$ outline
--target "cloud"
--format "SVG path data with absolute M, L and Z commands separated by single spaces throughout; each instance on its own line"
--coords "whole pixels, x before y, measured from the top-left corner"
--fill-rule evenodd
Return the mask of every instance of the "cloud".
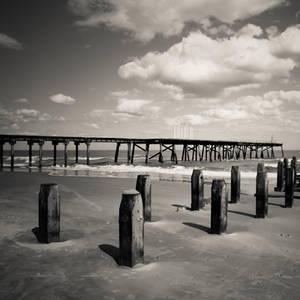
M 57 94 L 55 94 L 49 97 L 50 100 L 55 103 L 67 105 L 71 105 L 75 103 L 76 101 L 75 99 L 69 96 L 65 95 L 61 93 Z
M 285 0 L 252 0 L 250 6 L 248 0 L 227 0 L 225 6 L 223 0 L 189 0 L 185 1 L 179 0 L 152 1 L 148 0 L 140 0 L 136 1 L 132 0 L 69 0 L 68 3 L 73 12 L 82 18 L 75 23 L 79 26 L 87 26 L 94 27 L 104 24 L 108 27 L 114 30 L 124 30 L 137 40 L 146 42 L 152 39 L 159 34 L 165 37 L 168 37 L 180 34 L 187 23 L 194 23 L 201 24 L 210 18 L 215 18 L 224 23 L 231 24 L 238 20 L 242 20 L 261 13 L 286 2 Z
M 84 123 L 85 126 L 95 129 L 99 129 L 99 125 L 96 123 Z
M 124 98 L 122 98 L 118 100 L 118 103 L 115 113 L 118 113 L 130 115 L 139 116 L 143 115 L 143 110 L 144 106 L 152 102 L 148 100 L 134 99 L 135 100 Z
M 254 25 L 248 24 L 240 30 L 236 35 L 216 40 L 206 35 L 200 31 L 192 32 L 187 36 L 164 52 L 149 52 L 141 58 L 134 58 L 119 68 L 119 74 L 123 79 L 135 78 L 143 80 L 147 82 L 155 81 L 165 85 L 171 85 L 179 87 L 187 91 L 200 91 L 201 93 L 210 92 L 216 93 L 227 87 L 241 86 L 252 84 L 261 84 L 269 82 L 275 78 L 288 78 L 296 63 L 292 58 L 279 56 L 284 52 L 288 52 L 290 43 L 293 47 L 289 51 L 293 51 L 299 54 L 298 50 L 300 43 L 296 45 L 294 41 L 288 37 L 298 35 L 298 29 L 287 30 L 277 37 L 273 39 L 263 38 L 256 38 L 263 33 L 261 28 Z M 277 49 L 278 38 L 284 40 L 285 44 Z
M 23 49 L 23 45 L 20 42 L 13 38 L 3 33 L 0 33 L 0 47 L 7 48 L 15 50 L 21 50 Z
M 28 103 L 29 102 L 28 99 L 24 98 L 18 98 L 20 99 L 15 99 L 14 102 L 17 103 Z

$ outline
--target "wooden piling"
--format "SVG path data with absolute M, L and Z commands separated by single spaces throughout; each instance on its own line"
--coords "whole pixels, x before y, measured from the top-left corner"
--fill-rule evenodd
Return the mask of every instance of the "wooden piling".
M 131 159 L 131 147 L 132 143 L 130 142 L 128 143 L 127 144 L 127 163 L 130 163 Z
M 15 151 L 14 146 L 16 143 L 16 141 L 12 140 L 8 143 L 11 145 L 10 154 L 11 158 L 10 163 L 11 161 L 11 170 L 15 169 L 14 168 L 14 163 Z
M 114 161 L 116 163 L 118 162 L 118 158 L 119 152 L 120 144 L 118 141 L 116 144 L 115 156 Z
M 60 198 L 57 184 L 40 184 L 39 201 L 39 220 L 38 237 L 39 241 L 43 243 L 58 242 L 60 239 Z
M 4 142 L 0 142 L 0 170 L 4 169 L 3 168 L 3 150 Z
M 286 169 L 285 186 L 285 207 L 287 208 L 291 208 L 293 205 L 294 187 L 293 178 L 293 169 L 289 167 Z
M 226 231 L 227 227 L 227 219 L 228 197 L 226 185 L 226 184 L 224 179 L 214 179 L 212 183 L 211 192 L 211 233 L 214 234 L 220 234 Z
M 43 153 L 43 149 L 44 141 L 40 141 L 38 142 L 39 146 L 39 169 L 43 168 L 42 167 Z
M 68 158 L 67 147 L 69 142 L 68 141 L 64 141 L 64 167 L 67 167 L 68 163 Z
M 282 161 L 278 161 L 277 168 L 277 186 L 273 189 L 276 191 L 282 191 L 284 182 L 283 181 L 283 171 L 284 173 L 283 163 Z
M 119 211 L 119 233 L 120 255 L 120 265 L 123 265 L 131 267 L 138 263 L 144 263 L 144 228 L 143 209 L 143 205 L 141 196 L 139 192 L 135 190 L 128 190 L 123 192 L 120 206 Z
M 90 163 L 90 146 L 91 142 L 87 141 L 86 144 L 86 164 L 89 165 Z
M 164 162 L 163 156 L 162 145 L 160 142 L 159 147 L 159 162 L 162 163 Z
M 236 203 L 240 201 L 240 173 L 239 166 L 232 166 L 231 173 L 231 203 Z
M 138 175 L 136 185 L 136 190 L 141 194 L 143 205 L 143 213 L 144 221 L 147 221 L 151 222 L 151 182 L 150 175 Z
M 78 164 L 79 160 L 79 144 L 81 144 L 77 141 L 74 142 L 75 146 L 75 163 Z
M 149 143 L 146 143 L 145 152 L 145 163 L 148 164 L 149 158 L 149 145 L 150 147 Z
M 53 166 L 56 166 L 57 160 L 57 148 L 58 142 L 56 141 L 52 141 L 53 149 Z
M 29 167 L 33 166 L 32 165 L 32 149 L 33 143 L 32 141 L 28 141 L 27 143 L 29 147 L 28 155 L 29 161 Z
M 131 159 L 131 163 L 135 162 L 134 161 L 135 148 L 136 144 L 134 143 L 132 143 L 132 148 Z
M 200 208 L 204 208 L 205 204 L 204 197 L 204 180 L 202 170 L 196 169 L 194 169 L 191 178 L 191 210 L 199 210 Z
M 265 218 L 268 214 L 268 186 L 267 173 L 265 172 L 265 168 L 263 163 L 259 163 L 257 167 L 256 186 L 256 218 Z

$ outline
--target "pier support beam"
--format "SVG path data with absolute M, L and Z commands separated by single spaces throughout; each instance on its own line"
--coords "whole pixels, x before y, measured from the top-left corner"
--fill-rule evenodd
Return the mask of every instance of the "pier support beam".
M 149 158 L 149 147 L 150 147 L 149 143 L 146 143 L 145 150 L 145 163 L 148 164 Z
M 119 152 L 120 144 L 118 141 L 116 145 L 115 155 L 114 162 L 117 163 L 118 162 L 118 158 Z
M 32 147 L 34 143 L 33 141 L 27 141 L 27 143 L 29 147 L 28 157 L 29 159 L 29 167 L 32 167 Z
M 75 148 L 75 163 L 78 164 L 79 160 L 79 146 L 80 142 L 76 141 L 74 142 Z
M 0 170 L 4 169 L 3 168 L 3 150 L 4 142 L 0 141 Z
M 128 190 L 123 192 L 120 206 L 119 211 L 119 237 L 120 259 L 120 265 L 132 267 L 138 263 L 144 263 L 144 228 L 143 209 L 143 205 L 140 193 L 135 190 Z
M 11 162 L 11 167 L 10 165 L 12 172 L 14 168 L 14 163 L 15 151 L 14 146 L 16 143 L 16 141 L 12 140 L 10 142 L 9 140 L 10 147 L 11 145 L 10 153 L 11 159 L 10 164 Z
M 132 165 L 134 162 L 134 158 L 135 148 L 136 144 L 134 143 L 132 143 L 132 148 L 131 157 L 131 161 Z
M 162 145 L 160 142 L 159 147 L 159 162 L 162 163 L 164 162 L 163 156 Z
M 58 141 L 52 141 L 53 149 L 53 166 L 56 166 L 57 160 L 57 149 Z
M 43 149 L 44 141 L 40 141 L 38 142 L 39 146 L 39 169 L 43 168 L 42 167 L 43 151 Z
M 127 163 L 130 163 L 131 161 L 131 150 L 132 144 L 133 143 L 129 142 L 127 144 Z
M 69 143 L 69 141 L 64 141 L 64 167 L 67 167 L 68 163 L 68 158 L 67 147 Z
M 89 141 L 88 141 L 84 144 L 86 144 L 86 164 L 89 165 L 90 163 L 89 158 L 90 160 L 90 146 L 91 142 Z

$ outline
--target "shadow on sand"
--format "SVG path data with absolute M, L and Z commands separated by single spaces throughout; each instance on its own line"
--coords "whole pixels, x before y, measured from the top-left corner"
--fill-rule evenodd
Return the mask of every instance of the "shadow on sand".
M 198 229 L 203 231 L 209 234 L 211 233 L 211 229 L 203 225 L 193 223 L 187 222 L 183 222 L 182 224 Z
M 270 202 L 268 202 L 268 205 L 276 206 L 284 208 L 285 206 L 281 204 L 274 203 Z
M 120 263 L 120 252 L 119 248 L 116 247 L 112 245 L 106 244 L 102 244 L 98 247 L 104 252 L 112 257 L 119 266 Z
M 243 212 L 236 211 L 232 210 L 228 210 L 229 213 L 233 213 L 249 217 L 254 218 L 255 218 L 255 215 L 253 214 L 251 214 Z

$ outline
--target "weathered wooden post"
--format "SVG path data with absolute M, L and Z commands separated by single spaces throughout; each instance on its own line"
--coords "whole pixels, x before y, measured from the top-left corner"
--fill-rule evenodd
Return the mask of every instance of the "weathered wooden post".
M 212 183 L 211 194 L 211 233 L 214 234 L 221 234 L 221 233 L 226 231 L 227 227 L 227 214 L 228 200 L 228 196 L 226 184 L 224 179 L 214 179 Z
M 118 161 L 119 150 L 121 143 L 119 142 L 117 142 L 116 145 L 115 155 L 114 162 L 117 163 Z
M 76 141 L 74 142 L 75 146 L 75 163 L 78 164 L 79 160 L 79 146 L 80 142 Z
M 3 150 L 4 142 L 1 141 L 0 144 L 0 168 L 2 171 L 3 167 Z
M 32 151 L 33 141 L 27 141 L 27 143 L 29 147 L 28 157 L 29 159 L 29 167 L 33 166 L 32 165 Z
M 86 144 L 86 164 L 89 165 L 90 163 L 89 158 L 90 160 L 90 146 L 91 142 L 89 141 L 87 141 Z
M 265 218 L 268 214 L 268 185 L 267 174 L 265 171 L 264 163 L 259 163 L 257 167 L 256 186 L 256 218 Z
M 14 169 L 14 161 L 15 153 L 14 146 L 16 143 L 16 141 L 12 140 L 10 140 L 9 143 L 11 146 L 11 152 L 10 150 L 11 154 L 10 152 L 11 156 L 11 171 L 15 170 Z
M 42 167 L 43 151 L 43 149 L 44 141 L 40 141 L 38 142 L 39 146 L 39 169 L 43 168 Z
M 277 168 L 277 186 L 273 189 L 276 191 L 282 191 L 283 185 L 283 174 L 284 170 L 283 167 L 283 163 L 282 161 L 278 161 Z
M 151 223 L 151 182 L 150 175 L 138 175 L 136 185 L 136 190 L 141 194 L 143 205 L 143 211 L 144 221 L 150 221 Z
M 239 166 L 232 166 L 231 173 L 231 203 L 236 203 L 240 201 L 240 173 Z
M 126 266 L 133 267 L 135 264 L 144 262 L 144 228 L 143 209 L 143 205 L 140 193 L 135 190 L 128 190 L 123 192 L 120 206 L 119 211 L 119 233 L 120 255 L 120 265 L 124 265 Z
M 285 207 L 287 208 L 291 208 L 293 205 L 294 190 L 293 173 L 293 169 L 289 167 L 289 168 L 286 169 L 285 186 Z
M 53 149 L 53 166 L 56 166 L 57 160 L 57 149 L 58 141 L 52 141 Z
M 196 169 L 194 169 L 191 178 L 191 210 L 199 210 L 200 208 L 204 208 L 205 204 L 204 197 L 204 180 L 202 170 Z
M 40 184 L 39 201 L 39 226 L 37 234 L 38 240 L 42 243 L 58 242 L 60 239 L 60 198 L 57 184 Z
M 128 142 L 127 145 L 127 163 L 130 163 L 131 161 L 131 142 Z
M 293 184 L 296 184 L 297 166 L 297 160 L 296 156 L 293 156 L 291 163 L 291 165 L 293 176 Z

